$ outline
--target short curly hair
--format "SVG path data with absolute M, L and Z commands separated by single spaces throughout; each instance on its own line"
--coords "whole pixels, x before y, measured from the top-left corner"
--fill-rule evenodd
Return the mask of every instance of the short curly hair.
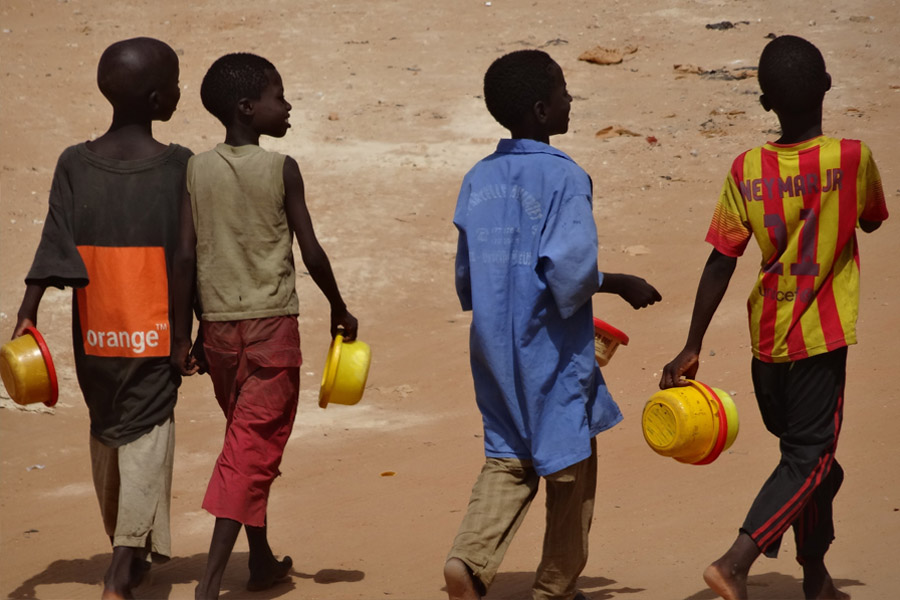
M 511 129 L 519 125 L 524 117 L 533 107 L 536 102 L 549 100 L 555 80 L 550 67 L 556 64 L 548 54 L 540 50 L 529 49 L 511 52 L 495 60 L 486 71 L 484 78 L 484 98 L 488 111 L 504 128 Z
M 823 56 L 816 46 L 804 39 L 793 35 L 784 35 L 776 38 L 767 44 L 760 56 L 758 71 L 758 78 L 761 91 L 772 108 L 787 114 L 800 114 L 820 108 L 825 94 L 829 87 L 829 80 Z
M 231 53 L 218 58 L 209 68 L 201 83 L 200 94 L 203 106 L 226 126 L 230 125 L 238 102 L 243 98 L 258 99 L 269 82 L 268 70 L 276 70 L 273 64 L 265 58 L 249 53 Z

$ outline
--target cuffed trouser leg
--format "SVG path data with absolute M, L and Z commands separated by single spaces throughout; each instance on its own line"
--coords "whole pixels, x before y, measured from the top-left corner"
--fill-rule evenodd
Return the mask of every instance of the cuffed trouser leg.
M 589 534 L 593 515 L 597 476 L 596 440 L 591 440 L 591 456 L 587 459 L 546 477 L 546 526 L 541 563 L 538 568 L 533 589 L 533 600 L 570 600 L 576 592 L 576 581 L 587 563 Z
M 461 559 L 468 567 L 484 595 L 494 579 L 508 547 L 520 526 L 537 492 L 540 478 L 528 461 L 506 458 L 487 458 L 472 490 L 466 514 L 461 524 L 448 557 Z

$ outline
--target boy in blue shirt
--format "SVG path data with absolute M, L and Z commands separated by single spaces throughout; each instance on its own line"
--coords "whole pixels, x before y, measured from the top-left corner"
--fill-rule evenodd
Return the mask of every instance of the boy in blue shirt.
M 470 334 L 471 363 L 477 404 L 483 416 L 486 462 L 473 489 L 468 509 L 443 569 L 450 600 L 473 600 L 485 594 L 511 541 L 537 491 L 541 477 L 547 481 L 547 521 L 543 555 L 533 587 L 533 598 L 568 600 L 581 597 L 574 585 L 585 564 L 596 483 L 596 435 L 623 419 L 606 386 L 594 357 L 591 296 L 596 292 L 616 293 L 637 309 L 662 300 L 658 292 L 641 277 L 597 272 L 598 243 L 591 205 L 591 178 L 568 156 L 548 145 L 550 135 L 566 134 L 571 100 L 561 68 L 544 51 L 524 50 L 504 55 L 491 65 L 484 78 L 484 98 L 491 115 L 511 132 L 511 139 L 500 140 L 497 151 L 477 164 L 463 180 L 454 218 L 459 234 L 455 282 L 462 308 L 473 312 Z

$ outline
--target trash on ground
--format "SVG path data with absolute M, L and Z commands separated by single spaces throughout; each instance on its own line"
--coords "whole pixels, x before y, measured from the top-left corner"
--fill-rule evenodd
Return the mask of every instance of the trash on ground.
M 618 126 L 608 126 L 599 130 L 595 133 L 595 137 L 603 139 L 621 136 L 640 137 L 642 134 L 634 132 L 626 128 Z
M 735 28 L 738 25 L 749 25 L 749 21 L 744 21 L 732 22 L 728 20 L 709 24 L 705 24 L 706 29 L 715 30 L 726 30 Z
M 638 48 L 631 45 L 620 48 L 608 48 L 599 45 L 583 52 L 578 58 L 580 60 L 601 65 L 607 65 L 618 64 L 623 62 L 625 56 L 637 52 Z

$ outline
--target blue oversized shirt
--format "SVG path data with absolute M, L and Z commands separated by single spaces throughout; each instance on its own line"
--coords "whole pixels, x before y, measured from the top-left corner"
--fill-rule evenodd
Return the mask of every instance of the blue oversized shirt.
M 456 288 L 463 310 L 473 310 L 469 347 L 476 400 L 483 417 L 485 452 L 488 457 L 511 457 L 532 460 L 538 475 L 549 475 L 590 456 L 590 439 L 621 421 L 622 414 L 610 395 L 594 357 L 591 296 L 598 290 L 603 275 L 597 271 L 597 234 L 591 207 L 592 186 L 589 176 L 566 154 L 546 144 L 530 140 L 500 140 L 496 152 L 477 163 L 463 179 L 454 218 L 459 234 L 456 262 Z

